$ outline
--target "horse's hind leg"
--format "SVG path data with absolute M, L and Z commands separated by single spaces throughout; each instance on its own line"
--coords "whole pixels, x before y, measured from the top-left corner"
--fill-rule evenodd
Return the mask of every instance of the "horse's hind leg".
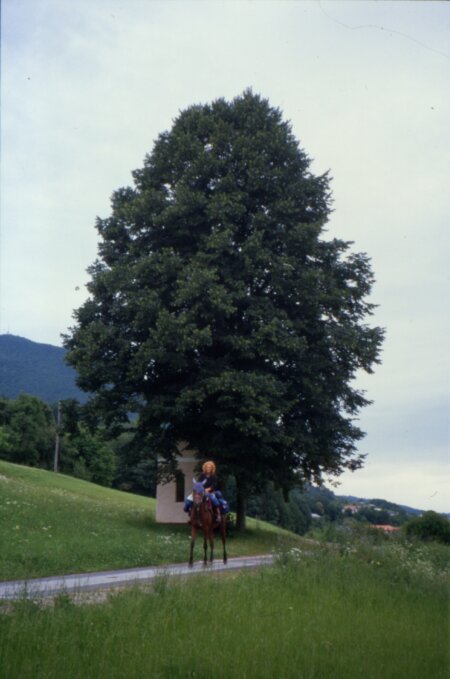
M 211 527 L 211 532 L 209 537 L 210 551 L 210 562 L 212 565 L 214 558 L 214 537 L 213 530 Z
M 221 530 L 221 534 L 223 549 L 223 563 L 226 564 L 227 562 L 226 541 L 226 523 L 225 525 L 226 518 L 222 517 Z
M 206 534 L 204 534 L 204 540 L 203 544 L 204 550 L 204 566 L 208 565 L 207 564 L 207 541 Z

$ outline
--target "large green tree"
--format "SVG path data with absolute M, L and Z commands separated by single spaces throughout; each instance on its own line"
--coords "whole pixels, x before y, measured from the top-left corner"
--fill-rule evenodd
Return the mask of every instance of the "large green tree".
M 232 473 L 237 479 L 238 523 L 243 527 L 246 494 L 270 479 L 287 489 L 298 479 L 320 479 L 324 471 L 336 474 L 363 464 L 355 445 L 363 434 L 355 424 L 355 415 L 368 401 L 351 383 L 358 369 L 370 372 L 378 357 L 383 332 L 364 323 L 372 308 L 367 298 L 374 280 L 367 256 L 350 252 L 349 243 L 324 237 L 331 202 L 328 175 L 314 176 L 309 169 L 310 162 L 279 111 L 249 90 L 231 102 L 220 99 L 209 105 L 195 105 L 180 113 L 170 130 L 160 135 L 142 168 L 133 172 L 134 185 L 113 193 L 111 217 L 96 221 L 100 239 L 98 260 L 90 267 L 89 298 L 75 313 L 76 324 L 65 339 L 69 362 L 78 370 L 80 387 L 94 394 L 93 408 L 109 425 L 126 420 L 130 410 L 138 414 L 137 434 L 153 453 L 158 452 L 172 465 L 177 441 L 186 441 L 202 455 L 213 456 L 222 474 Z

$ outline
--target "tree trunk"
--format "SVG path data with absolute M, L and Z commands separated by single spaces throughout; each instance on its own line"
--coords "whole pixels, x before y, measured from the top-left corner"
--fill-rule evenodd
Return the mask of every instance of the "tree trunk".
M 236 499 L 237 510 L 236 515 L 236 527 L 239 532 L 245 532 L 246 528 L 246 495 L 245 488 L 240 484 L 237 478 Z

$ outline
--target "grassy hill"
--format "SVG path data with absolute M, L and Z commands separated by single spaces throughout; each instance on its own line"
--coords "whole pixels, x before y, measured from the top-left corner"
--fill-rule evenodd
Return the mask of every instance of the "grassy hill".
M 13 399 L 22 393 L 33 395 L 50 404 L 62 399 L 75 398 L 82 402 L 86 401 L 86 394 L 77 388 L 75 381 L 76 375 L 75 371 L 64 363 L 65 350 L 61 347 L 35 342 L 15 335 L 3 334 L 0 338 L 0 396 Z
M 0 676 L 10 679 L 147 679 L 204 679 L 212 674 L 219 679 L 415 679 L 448 677 L 448 611 L 445 567 L 449 549 L 443 545 L 410 544 L 380 535 L 361 535 L 338 545 L 322 545 L 315 553 L 297 536 L 253 522 L 248 535 L 230 538 L 230 553 L 234 555 L 276 550 L 282 554 L 278 563 L 273 567 L 226 577 L 206 572 L 182 582 L 161 577 L 151 590 L 138 588 L 112 593 L 103 605 L 75 604 L 64 593 L 55 599 L 53 607 L 42 606 L 29 600 L 0 604 Z M 187 528 L 155 525 L 153 500 L 114 491 L 68 477 L 0 462 L 0 531 L 3 578 L 181 561 L 187 559 Z
M 16 465 L 0 460 L 0 580 L 13 579 L 183 562 L 188 561 L 188 526 L 169 526 L 155 523 L 155 500 L 103 487 L 75 478 L 39 469 Z M 300 537 L 264 523 L 249 519 L 249 531 L 244 535 L 231 535 L 229 541 L 229 556 L 251 555 L 301 545 L 303 541 Z M 195 557 L 200 558 L 200 548 Z

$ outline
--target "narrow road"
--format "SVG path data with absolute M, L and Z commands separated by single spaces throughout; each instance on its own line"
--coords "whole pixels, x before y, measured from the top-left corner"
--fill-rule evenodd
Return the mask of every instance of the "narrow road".
M 275 555 L 261 555 L 250 557 L 242 557 L 229 559 L 226 565 L 220 561 L 216 561 L 211 565 L 204 567 L 202 562 L 198 562 L 191 568 L 183 564 L 139 568 L 49 577 L 34 579 L 0 582 L 0 600 L 10 600 L 22 598 L 28 598 L 33 599 L 54 596 L 61 593 L 74 594 L 85 592 L 102 590 L 133 585 L 137 583 L 150 583 L 156 578 L 163 576 L 187 576 L 192 574 L 230 571 L 272 565 L 275 559 Z

